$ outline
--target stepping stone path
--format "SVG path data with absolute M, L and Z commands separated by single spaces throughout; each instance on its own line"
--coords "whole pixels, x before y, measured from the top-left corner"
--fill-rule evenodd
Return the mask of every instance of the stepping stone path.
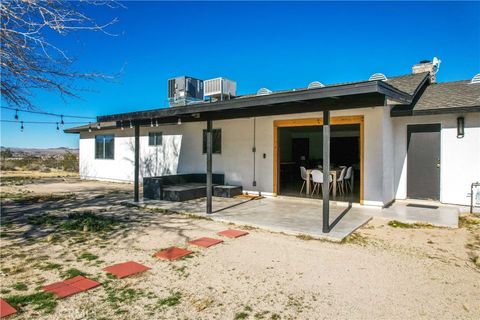
M 236 238 L 247 235 L 250 233 L 244 231 L 231 229 L 229 229 L 216 233 L 219 235 L 224 236 L 230 238 Z
M 82 276 L 78 276 L 42 287 L 44 291 L 53 293 L 59 298 L 63 298 L 98 287 L 100 283 Z M 103 270 L 119 279 L 149 270 L 151 268 L 133 261 L 117 264 L 103 269 Z M 157 258 L 170 261 L 179 259 L 193 253 L 193 251 L 176 247 L 171 247 L 153 254 Z M 188 244 L 207 248 L 224 242 L 223 240 L 206 237 L 188 241 Z M 0 318 L 6 317 L 18 312 L 4 300 L 0 298 Z M 236 238 L 247 235 L 248 232 L 237 230 L 229 229 L 219 232 L 218 235 L 230 238 Z
M 17 311 L 9 304 L 4 300 L 2 299 L 0 299 L 0 318 L 3 318 L 16 313 Z
M 188 242 L 189 244 L 206 248 L 216 245 L 223 242 L 223 240 L 205 237 L 204 237 L 194 240 Z
M 194 252 L 186 249 L 176 247 L 172 247 L 167 249 L 158 252 L 154 254 L 154 256 L 160 259 L 169 261 L 176 260 L 193 253 Z
M 54 283 L 43 287 L 43 290 L 47 292 L 51 292 L 55 294 L 59 298 L 63 298 L 85 291 L 89 290 L 96 287 L 100 285 L 100 283 L 82 276 L 77 276 L 67 280 L 59 282 Z
M 132 275 L 146 271 L 150 269 L 150 268 L 140 264 L 133 261 L 129 261 L 127 262 L 118 264 L 102 269 L 105 271 L 115 276 L 119 279 Z

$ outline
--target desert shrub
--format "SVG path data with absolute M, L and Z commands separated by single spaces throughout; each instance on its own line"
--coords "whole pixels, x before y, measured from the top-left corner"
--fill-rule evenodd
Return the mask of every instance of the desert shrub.
M 70 213 L 67 220 L 59 226 L 64 230 L 87 231 L 93 232 L 110 231 L 114 229 L 118 225 L 118 221 L 112 218 L 104 216 L 97 215 L 89 211 L 81 212 Z
M 2 159 L 0 163 L 1 170 L 4 171 L 12 171 L 16 170 L 16 165 L 14 161 L 10 160 Z
M 69 152 L 68 152 L 64 154 L 62 160 L 61 159 L 63 171 L 64 170 L 67 171 L 77 172 L 79 169 L 79 160 L 77 155 Z

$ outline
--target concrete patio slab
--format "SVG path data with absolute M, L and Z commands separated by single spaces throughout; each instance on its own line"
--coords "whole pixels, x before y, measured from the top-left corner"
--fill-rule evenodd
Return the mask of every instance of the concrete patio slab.
M 374 212 L 374 216 L 388 219 L 392 219 L 407 223 L 426 223 L 434 226 L 456 228 L 458 227 L 458 217 L 460 212 L 458 207 L 445 205 L 436 202 L 413 200 L 397 200 L 393 205 L 380 211 L 376 215 Z
M 330 223 L 334 222 L 338 216 L 347 211 L 343 218 L 337 223 L 329 233 L 322 233 L 322 204 L 321 200 L 293 198 L 267 198 L 253 199 L 235 198 L 231 199 L 213 197 L 213 203 L 214 213 L 207 216 L 205 212 L 205 199 L 197 199 L 179 203 L 173 202 L 153 200 L 142 201 L 137 204 L 130 202 L 131 204 L 150 209 L 190 214 L 213 219 L 213 220 L 260 228 L 275 232 L 281 232 L 293 235 L 306 235 L 316 238 L 339 242 L 354 231 L 368 222 L 372 217 L 371 212 L 379 209 L 353 207 L 349 209 L 346 205 L 336 204 L 331 204 L 330 213 Z

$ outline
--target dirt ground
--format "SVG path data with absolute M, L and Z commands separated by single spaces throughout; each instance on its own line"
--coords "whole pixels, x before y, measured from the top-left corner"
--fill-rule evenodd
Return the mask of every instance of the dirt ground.
M 236 239 L 222 238 L 224 243 L 207 249 L 186 246 L 186 242 L 197 237 L 218 237 L 216 233 L 227 228 L 243 228 L 188 216 L 147 211 L 122 205 L 122 200 L 131 199 L 131 185 L 100 182 L 87 182 L 71 177 L 65 179 L 49 178 L 2 186 L 2 195 L 18 194 L 15 201 L 3 199 L 1 219 L 1 298 L 19 302 L 20 313 L 12 319 L 44 318 L 49 319 L 480 319 L 480 268 L 474 264 L 480 249 L 480 219 L 465 215 L 459 229 L 432 228 L 425 226 L 395 228 L 382 219 L 375 219 L 340 244 L 258 230 L 248 230 L 250 235 Z M 84 273 L 102 283 L 101 287 L 58 301 L 38 296 L 42 286 L 66 278 L 75 271 Z M 106 231 L 87 229 L 79 231 L 65 230 L 66 217 L 73 212 L 86 212 L 115 221 L 114 227 Z M 101 270 L 108 265 L 133 260 L 152 268 L 148 272 L 120 280 L 112 279 Z M 195 252 L 192 257 L 173 262 L 161 261 L 151 256 L 159 250 L 174 245 L 185 246 Z

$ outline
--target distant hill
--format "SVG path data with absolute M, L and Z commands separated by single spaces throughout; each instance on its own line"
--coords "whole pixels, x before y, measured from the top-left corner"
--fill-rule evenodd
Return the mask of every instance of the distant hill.
M 78 155 L 79 151 L 78 149 L 66 148 L 67 147 L 49 148 L 9 148 L 1 146 L 1 151 L 8 149 L 12 152 L 13 156 L 16 157 L 28 155 L 39 156 L 57 156 L 62 155 L 66 153 L 72 153 Z

